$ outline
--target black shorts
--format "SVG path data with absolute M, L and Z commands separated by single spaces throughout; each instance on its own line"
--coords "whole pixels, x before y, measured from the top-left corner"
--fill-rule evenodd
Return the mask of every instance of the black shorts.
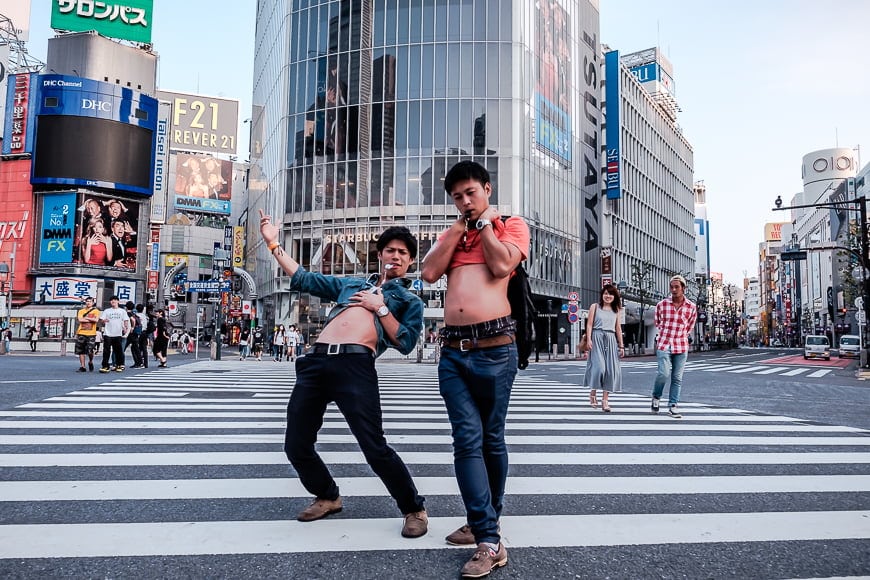
M 90 336 L 78 334 L 77 333 L 75 343 L 75 349 L 74 351 L 76 355 L 91 355 L 94 353 L 96 342 L 94 335 Z

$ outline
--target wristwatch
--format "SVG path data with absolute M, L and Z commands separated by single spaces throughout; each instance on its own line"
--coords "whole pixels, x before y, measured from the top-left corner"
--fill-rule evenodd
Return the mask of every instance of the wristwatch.
M 491 226 L 492 222 L 488 219 L 479 219 L 476 223 L 476 228 L 477 230 L 481 230 L 485 228 L 487 226 Z
M 384 317 L 391 313 L 390 312 L 390 311 L 386 305 L 384 304 L 376 310 L 376 313 L 378 317 Z

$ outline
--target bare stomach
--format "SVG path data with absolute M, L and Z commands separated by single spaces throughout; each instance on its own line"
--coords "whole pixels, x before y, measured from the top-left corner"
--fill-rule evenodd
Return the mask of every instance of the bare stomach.
M 452 326 L 469 325 L 510 315 L 511 310 L 507 297 L 508 278 L 495 278 L 484 264 L 471 264 L 456 268 L 449 273 L 445 306 L 445 323 Z
M 373 350 L 377 348 L 377 333 L 372 312 L 360 306 L 351 306 L 332 319 L 318 336 L 317 342 L 339 344 L 359 344 L 367 346 Z

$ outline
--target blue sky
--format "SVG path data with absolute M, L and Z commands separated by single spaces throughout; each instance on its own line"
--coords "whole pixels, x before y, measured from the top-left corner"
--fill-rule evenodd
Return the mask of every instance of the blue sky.
M 777 194 L 787 199 L 802 189 L 801 162 L 803 155 L 820 148 L 864 146 L 862 165 L 870 161 L 870 42 L 866 31 L 870 23 L 870 0 L 733 0 L 726 2 L 707 0 L 601 0 L 601 41 L 625 53 L 659 45 L 673 65 L 677 99 L 682 109 L 678 121 L 694 149 L 695 179 L 706 181 L 711 232 L 711 270 L 725 273 L 726 280 L 740 284 L 745 270 L 752 276 L 757 270 L 757 253 L 765 222 L 788 220 L 788 214 L 769 211 Z M 240 121 L 250 115 L 255 0 L 155 0 L 153 43 L 160 56 L 158 84 L 163 89 L 240 99 Z M 30 53 L 44 60 L 49 35 L 50 0 L 32 0 Z M 246 159 L 246 124 L 239 131 L 240 159 Z

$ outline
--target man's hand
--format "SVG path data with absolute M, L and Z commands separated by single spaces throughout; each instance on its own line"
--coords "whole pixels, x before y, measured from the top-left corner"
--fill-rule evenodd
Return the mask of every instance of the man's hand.
M 271 221 L 272 218 L 264 213 L 262 209 L 259 209 L 260 219 L 260 230 L 263 240 L 268 244 L 276 242 L 279 236 L 279 230 Z
M 481 214 L 478 219 L 487 219 L 493 223 L 495 223 L 499 221 L 501 217 L 499 211 L 493 206 L 488 206 Z
M 373 312 L 377 311 L 380 307 L 385 305 L 385 302 L 381 293 L 375 294 L 369 291 L 360 291 L 350 297 L 351 302 L 355 305 L 361 306 L 370 311 Z

